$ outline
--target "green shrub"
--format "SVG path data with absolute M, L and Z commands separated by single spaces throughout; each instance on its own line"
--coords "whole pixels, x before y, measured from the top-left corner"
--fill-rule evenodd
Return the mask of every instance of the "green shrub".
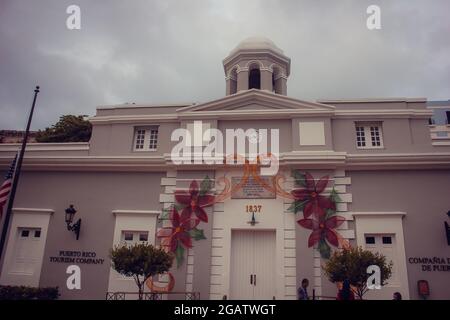
M 38 288 L 22 286 L 0 286 L 0 300 L 56 300 L 59 295 L 58 287 L 54 287 Z
M 125 244 L 114 247 L 111 251 L 110 255 L 112 264 L 112 268 L 122 275 L 129 277 L 133 277 L 138 288 L 139 294 L 139 300 L 143 300 L 144 284 L 148 278 L 169 271 L 172 265 L 174 256 L 170 253 L 168 253 L 162 248 L 156 247 L 150 244 L 143 243 L 139 243 L 131 246 Z
M 392 269 L 393 265 L 392 261 L 388 262 L 385 256 L 377 252 L 374 253 L 361 247 L 352 247 L 354 248 L 344 249 L 339 251 L 335 251 L 331 258 L 328 260 L 323 268 L 328 279 L 333 283 L 342 282 L 347 279 L 356 289 L 356 293 L 361 300 L 364 294 L 368 291 L 367 285 L 367 281 L 370 275 L 367 272 L 367 268 L 372 265 L 376 265 L 380 268 L 381 274 L 381 285 L 385 285 L 392 274 Z

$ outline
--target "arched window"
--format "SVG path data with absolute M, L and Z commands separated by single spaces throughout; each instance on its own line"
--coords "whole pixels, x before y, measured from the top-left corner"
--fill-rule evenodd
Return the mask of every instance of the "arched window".
M 260 70 L 258 65 L 254 64 L 255 65 L 250 66 L 249 71 L 249 89 L 261 89 L 261 79 Z
M 281 70 L 277 67 L 273 67 L 272 78 L 272 91 L 275 93 L 280 94 L 282 93 L 282 89 L 281 87 L 282 85 L 280 76 L 281 74 Z
M 237 91 L 237 71 L 235 67 L 230 73 L 230 94 L 235 94 Z

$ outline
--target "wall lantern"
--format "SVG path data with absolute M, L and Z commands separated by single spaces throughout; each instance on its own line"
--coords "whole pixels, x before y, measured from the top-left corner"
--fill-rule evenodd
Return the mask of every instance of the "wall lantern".
M 256 222 L 255 213 L 256 212 L 252 211 L 252 215 L 251 220 L 246 223 L 248 223 L 252 226 L 255 226 L 258 222 L 257 220 Z
M 446 235 L 448 245 L 450 245 L 450 227 L 449 225 L 446 221 L 444 222 Z M 448 210 L 447 214 L 450 218 L 450 210 L 449 212 Z
M 78 240 L 81 226 L 81 219 L 78 219 L 76 223 L 74 224 L 72 224 L 74 217 L 77 211 L 75 209 L 73 205 L 70 205 L 65 211 L 65 221 L 67 224 L 67 228 L 69 231 L 73 231 L 76 235 L 76 239 Z

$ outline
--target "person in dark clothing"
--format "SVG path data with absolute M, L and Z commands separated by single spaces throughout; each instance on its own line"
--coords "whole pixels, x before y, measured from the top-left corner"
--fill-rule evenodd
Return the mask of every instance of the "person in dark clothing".
M 307 288 L 309 284 L 308 278 L 307 280 L 306 278 L 302 280 L 301 285 L 298 289 L 297 294 L 298 292 L 298 300 L 309 300 L 308 291 L 307 293 Z
M 393 300 L 402 300 L 402 296 L 400 292 L 395 292 L 393 295 Z
M 337 300 L 355 300 L 354 294 L 351 289 L 350 285 L 350 281 L 347 279 L 346 278 L 343 282 L 342 288 L 338 293 Z

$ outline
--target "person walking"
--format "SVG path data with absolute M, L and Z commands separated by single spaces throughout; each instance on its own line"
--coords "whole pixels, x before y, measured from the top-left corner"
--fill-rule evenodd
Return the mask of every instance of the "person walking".
M 355 300 L 354 294 L 351 289 L 350 282 L 347 278 L 343 282 L 342 288 L 338 293 L 337 300 Z
M 309 284 L 309 280 L 305 278 L 304 278 L 301 283 L 301 285 L 298 289 L 297 291 L 298 295 L 298 300 L 309 300 L 308 291 L 307 293 L 307 288 Z

